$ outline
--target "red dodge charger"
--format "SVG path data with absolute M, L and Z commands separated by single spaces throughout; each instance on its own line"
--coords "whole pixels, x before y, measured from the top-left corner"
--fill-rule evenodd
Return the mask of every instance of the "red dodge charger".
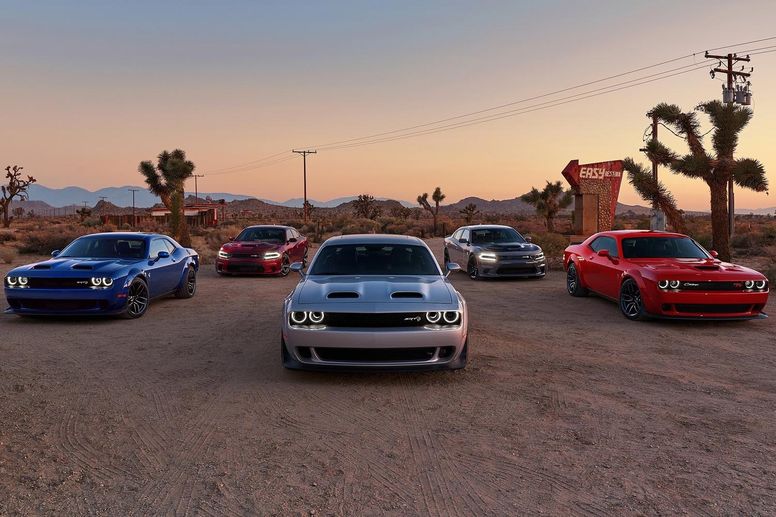
M 628 319 L 635 320 L 651 317 L 685 319 L 723 319 L 728 320 L 766 318 L 763 310 L 768 300 L 769 288 L 767 278 L 755 270 L 718 260 L 714 251 L 709 252 L 688 236 L 666 232 L 626 230 L 597 233 L 580 244 L 568 246 L 564 253 L 564 265 L 567 272 L 567 291 L 573 296 L 584 296 L 591 292 L 618 302 L 623 315 Z
M 216 271 L 220 274 L 233 274 L 288 275 L 291 263 L 296 262 L 306 262 L 308 250 L 308 241 L 293 228 L 285 226 L 274 226 L 263 225 L 246 227 L 236 238 L 220 247 L 216 263 Z

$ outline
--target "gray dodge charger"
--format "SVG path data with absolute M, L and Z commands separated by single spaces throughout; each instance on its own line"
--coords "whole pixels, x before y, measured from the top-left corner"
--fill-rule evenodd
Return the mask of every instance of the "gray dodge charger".
M 525 277 L 542 278 L 546 275 L 547 267 L 546 259 L 541 248 L 531 243 L 512 227 L 499 225 L 473 225 L 461 227 L 444 240 L 444 256 L 446 262 L 456 262 L 466 266 L 466 271 L 473 280 L 488 277 Z
M 456 369 L 466 366 L 468 318 L 466 303 L 441 270 L 430 250 L 422 240 L 413 237 L 389 235 L 351 235 L 331 238 L 324 242 L 304 274 L 302 263 L 292 264 L 292 269 L 303 275 L 301 281 L 284 301 L 282 316 L 282 332 L 281 349 L 283 366 L 293 369 L 330 370 L 350 369 L 417 370 Z M 447 263 L 447 272 L 459 269 L 457 264 Z

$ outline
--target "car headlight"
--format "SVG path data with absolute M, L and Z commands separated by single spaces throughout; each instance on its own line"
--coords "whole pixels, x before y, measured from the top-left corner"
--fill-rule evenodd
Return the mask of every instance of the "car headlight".
M 295 324 L 302 324 L 306 322 L 308 317 L 308 313 L 300 311 L 291 312 L 290 317 L 291 321 Z
M 24 287 L 27 286 L 29 281 L 27 277 L 18 277 L 18 279 L 17 280 L 20 287 Z
M 763 290 L 766 288 L 767 282 L 766 280 L 760 280 L 755 282 L 755 287 L 758 289 Z
M 678 280 L 671 280 L 669 283 L 669 287 L 672 289 L 678 289 L 680 286 L 680 281 Z
M 90 279 L 90 283 L 93 288 L 108 288 L 112 286 L 114 282 L 113 278 L 107 277 L 93 277 Z
M 445 311 L 443 314 L 443 318 L 446 324 L 454 324 L 459 321 L 460 317 L 460 312 L 458 311 Z
M 218 258 L 222 259 L 226 259 L 230 258 L 230 254 L 222 250 L 219 250 L 218 253 Z
M 103 286 L 107 287 L 111 287 L 113 285 L 114 281 L 112 278 L 108 277 L 104 277 L 103 279 L 102 277 L 102 282 Z
M 432 312 L 427 312 L 426 314 L 426 318 L 429 323 L 438 323 L 442 317 L 442 313 L 438 311 L 434 311 Z
M 755 283 L 755 281 L 753 280 L 746 280 L 744 284 L 745 288 L 747 289 L 751 289 L 754 287 Z
M 102 284 L 102 278 L 100 277 L 92 277 L 90 281 L 92 286 L 95 287 L 100 287 Z
M 667 280 L 660 280 L 658 283 L 658 287 L 661 289 L 668 289 L 669 285 L 669 281 Z
M 483 261 L 491 262 L 495 262 L 497 260 L 497 256 L 495 253 L 487 252 L 483 252 L 478 255 L 478 258 Z
M 276 259 L 281 257 L 281 253 L 277 252 L 268 252 L 264 253 L 263 258 L 266 260 Z
M 308 317 L 310 321 L 311 322 L 315 324 L 319 324 L 323 322 L 324 318 L 324 313 L 322 312 L 313 311 L 308 313 Z
M 7 276 L 6 279 L 6 284 L 10 287 L 14 287 L 19 284 L 18 283 L 17 277 Z

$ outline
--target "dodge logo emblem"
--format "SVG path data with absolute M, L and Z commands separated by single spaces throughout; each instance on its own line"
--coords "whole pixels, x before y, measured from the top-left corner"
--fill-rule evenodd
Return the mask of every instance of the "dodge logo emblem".
M 421 317 L 420 316 L 416 316 L 414 317 L 408 317 L 404 318 L 404 321 L 415 321 L 419 322 L 421 321 Z

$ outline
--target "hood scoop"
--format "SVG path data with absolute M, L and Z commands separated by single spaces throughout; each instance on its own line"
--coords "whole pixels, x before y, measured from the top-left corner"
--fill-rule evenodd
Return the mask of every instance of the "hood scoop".
M 330 292 L 327 296 L 328 299 L 354 299 L 359 298 L 359 294 L 357 292 L 347 291 L 340 291 L 338 292 Z
M 50 270 L 52 266 L 44 264 L 38 264 L 40 265 L 36 265 L 31 269 L 40 270 Z
M 402 291 L 399 291 L 391 293 L 391 299 L 423 299 L 423 294 L 419 292 Z
M 77 265 L 73 265 L 72 268 L 74 270 L 93 270 L 93 268 L 91 265 L 81 264 L 75 264 Z
M 721 266 L 717 265 L 697 265 L 699 266 L 695 266 L 694 265 L 695 269 L 702 270 L 719 270 Z

